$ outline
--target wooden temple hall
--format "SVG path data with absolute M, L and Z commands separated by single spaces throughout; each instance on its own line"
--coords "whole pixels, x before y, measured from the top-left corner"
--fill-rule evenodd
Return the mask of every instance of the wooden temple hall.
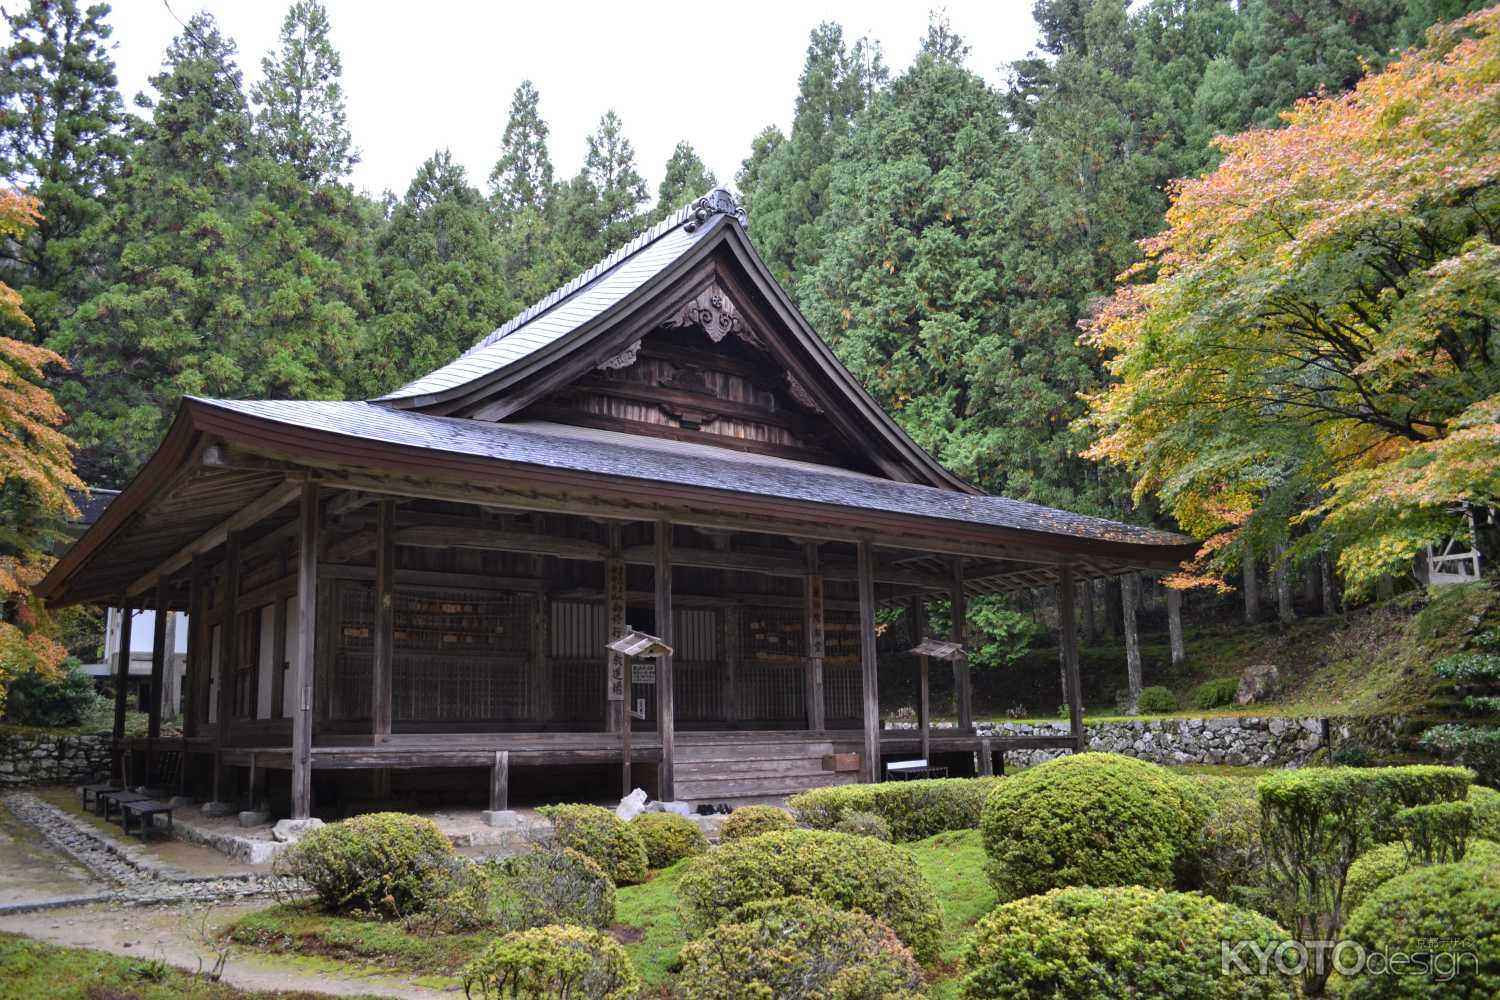
M 531 801 L 606 797 L 636 783 L 658 798 L 722 804 L 777 797 L 820 783 L 884 778 L 884 764 L 928 753 L 957 775 L 988 769 L 999 739 L 982 746 L 971 725 L 962 608 L 974 595 L 1056 585 L 1060 598 L 1073 734 L 1058 742 L 1076 746 L 1081 733 L 1072 608 L 1075 581 L 1137 569 L 1171 569 L 1194 550 L 1184 537 L 982 494 L 938 465 L 868 396 L 803 319 L 750 244 L 742 209 L 718 190 L 656 226 L 484 338 L 458 359 L 375 401 L 186 400 L 155 456 L 56 565 L 39 589 L 47 600 L 187 612 L 189 635 L 183 736 L 162 737 L 156 710 L 147 737 L 125 740 L 123 702 L 116 707 L 117 756 L 134 784 L 151 784 L 153 760 L 176 753 L 185 790 L 198 798 L 269 803 L 275 814 L 299 817 L 437 789 L 502 810 L 512 792 Z M 955 676 L 958 724 L 923 732 L 883 727 L 878 667 L 918 670 L 912 646 L 923 639 Z M 924 636 L 920 624 L 893 642 L 884 609 L 909 609 L 926 597 L 956 604 L 952 635 Z M 671 655 L 630 659 L 605 647 L 631 629 L 658 638 Z

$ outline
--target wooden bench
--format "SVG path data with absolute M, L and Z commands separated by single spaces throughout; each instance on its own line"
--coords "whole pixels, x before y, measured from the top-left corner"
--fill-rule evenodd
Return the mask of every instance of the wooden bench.
M 87 811 L 90 807 L 90 796 L 94 797 L 97 811 L 97 799 L 100 794 L 125 791 L 121 786 L 110 782 L 102 783 L 87 784 L 79 786 L 82 807 Z
M 111 792 L 102 792 L 98 794 L 96 801 L 102 805 L 102 814 L 107 820 L 111 818 L 117 807 L 122 808 L 125 803 L 147 800 L 153 797 L 144 793 L 123 790 Z
M 154 816 L 165 814 L 168 820 L 166 834 L 170 838 L 174 833 L 173 818 L 174 806 L 167 802 L 148 798 L 121 803 L 121 822 L 125 834 L 130 835 L 132 817 L 140 823 L 140 832 L 142 839 L 147 839 L 154 826 Z
M 931 766 L 926 758 L 893 762 L 886 765 L 887 780 L 912 780 L 932 778 L 942 778 L 948 776 L 948 768 L 944 766 Z

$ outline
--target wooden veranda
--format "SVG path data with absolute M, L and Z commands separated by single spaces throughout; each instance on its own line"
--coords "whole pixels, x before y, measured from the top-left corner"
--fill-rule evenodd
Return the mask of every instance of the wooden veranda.
M 41 584 L 48 600 L 187 611 L 189 634 L 184 737 L 164 742 L 155 711 L 145 741 L 123 740 L 124 701 L 115 706 L 120 753 L 183 749 L 200 763 L 187 778 L 199 796 L 281 802 L 293 818 L 311 814 L 315 781 L 330 794 L 353 772 L 367 772 L 377 799 L 397 772 L 487 769 L 490 807 L 504 810 L 515 777 L 542 774 L 556 797 L 569 797 L 568 768 L 617 768 L 628 760 L 659 798 L 718 803 L 771 797 L 854 776 L 821 769 L 824 756 L 858 753 L 861 780 L 879 780 L 882 760 L 920 751 L 919 732 L 882 729 L 878 666 L 912 646 L 881 646 L 880 611 L 950 601 L 953 644 L 965 642 L 965 603 L 983 593 L 1058 587 L 1072 735 L 1035 742 L 1078 746 L 1082 733 L 1072 606 L 1075 581 L 1143 568 L 1170 569 L 1194 550 L 1181 536 L 982 495 L 941 468 L 871 402 L 805 324 L 754 253 L 732 200 L 719 191 L 665 222 L 487 337 L 459 360 L 382 399 L 367 402 L 187 401 L 158 453 Z M 931 733 L 931 753 L 960 755 L 983 770 L 1004 742 L 981 743 L 972 726 L 967 663 L 953 660 L 957 725 Z M 630 627 L 663 638 L 673 654 L 632 668 L 604 644 Z

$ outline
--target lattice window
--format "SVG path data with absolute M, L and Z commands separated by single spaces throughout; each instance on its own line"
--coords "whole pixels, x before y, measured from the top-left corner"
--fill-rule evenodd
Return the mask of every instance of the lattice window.
M 736 677 L 740 719 L 744 722 L 787 723 L 806 719 L 805 690 L 804 622 L 800 609 L 772 608 L 747 608 L 742 617 L 741 648 L 744 654 Z
M 863 695 L 858 614 L 851 611 L 827 610 L 825 614 L 824 692 L 825 716 L 830 724 L 835 720 L 859 720 L 863 713 Z

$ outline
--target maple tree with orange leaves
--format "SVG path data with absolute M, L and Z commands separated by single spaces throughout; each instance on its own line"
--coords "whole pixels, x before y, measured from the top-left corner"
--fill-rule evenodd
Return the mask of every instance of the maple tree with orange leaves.
M 1116 384 L 1089 399 L 1097 436 L 1089 456 L 1122 463 L 1134 474 L 1136 495 L 1159 494 L 1183 527 L 1207 539 L 1199 568 L 1219 573 L 1295 534 L 1294 556 L 1320 550 L 1338 553 L 1339 569 L 1356 592 L 1408 562 L 1419 550 L 1463 530 L 1458 504 L 1500 505 L 1500 129 L 1500 6 L 1433 29 L 1427 43 L 1341 97 L 1309 99 L 1284 115 L 1286 126 L 1219 139 L 1224 162 L 1204 177 L 1176 182 L 1166 231 L 1140 244 L 1146 254 L 1088 328 L 1088 339 L 1110 354 Z
M 45 613 L 33 599 L 30 590 L 53 562 L 47 548 L 60 519 L 78 514 L 67 491 L 84 487 L 73 471 L 71 442 L 60 430 L 65 415 L 43 383 L 46 366 L 64 364 L 63 359 L 49 349 L 0 337 L 0 610 L 0 709 L 4 704 L 5 687 L 10 679 L 25 670 L 54 670 L 66 652 L 48 632 Z M 10 190 L 0 190 L 0 238 L 21 240 L 41 216 L 37 200 Z M 18 293 L 0 281 L 0 317 L 29 327 Z

